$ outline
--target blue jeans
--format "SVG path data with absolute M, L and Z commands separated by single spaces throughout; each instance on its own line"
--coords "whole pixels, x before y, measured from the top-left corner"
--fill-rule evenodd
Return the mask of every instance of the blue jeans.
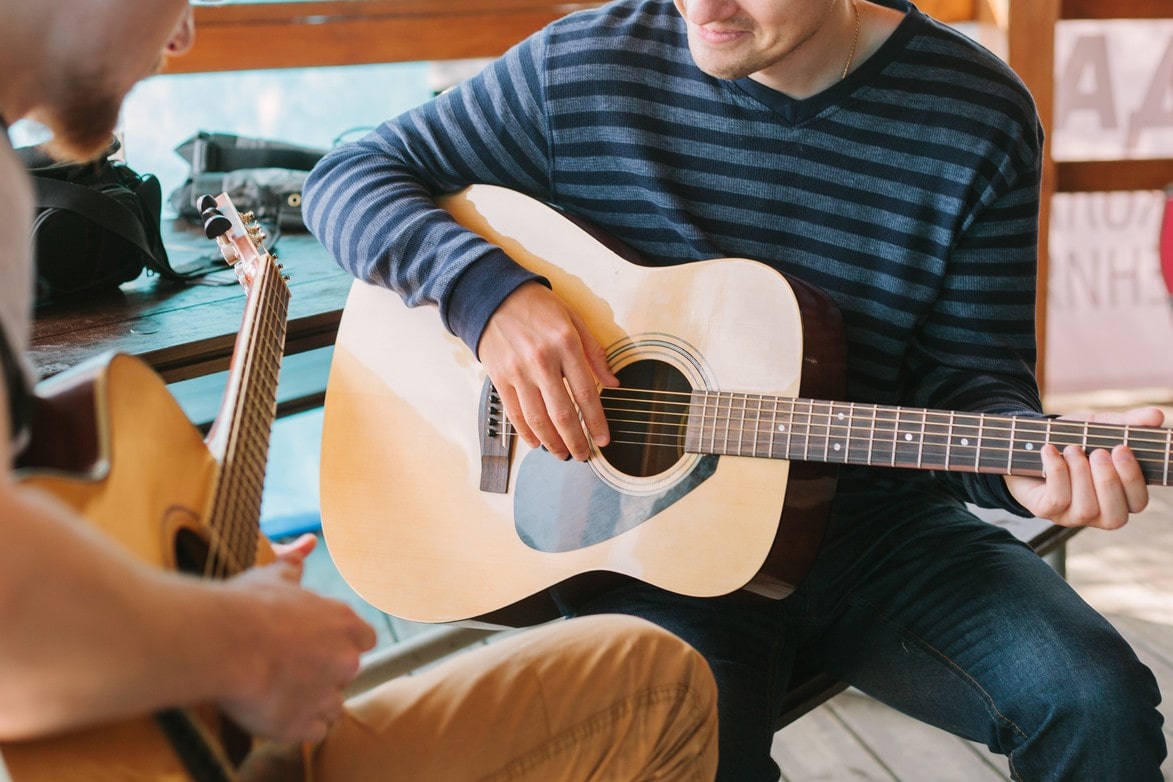
M 571 613 L 629 613 L 650 619 L 690 642 L 708 660 L 719 686 L 720 781 L 743 782 L 780 778 L 769 751 L 793 661 L 798 654 L 868 694 L 905 713 L 1008 756 L 1011 774 L 1016 781 L 1071 780 L 1106 782 L 1160 780 L 1165 751 L 1157 683 L 1123 638 L 1029 547 L 946 498 L 861 494 L 838 497 L 826 539 L 811 573 L 788 599 L 771 601 L 742 594 L 712 599 L 685 598 L 644 584 L 626 584 L 566 610 Z

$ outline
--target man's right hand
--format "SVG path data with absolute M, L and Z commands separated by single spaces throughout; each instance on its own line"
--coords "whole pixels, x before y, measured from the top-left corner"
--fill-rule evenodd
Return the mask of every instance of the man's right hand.
M 590 441 L 601 448 L 609 442 L 610 434 L 599 396 L 599 386 L 617 386 L 619 382 L 607 363 L 605 352 L 578 316 L 548 288 L 534 281 L 524 284 L 506 298 L 487 323 L 478 346 L 478 355 L 502 400 L 506 415 L 521 438 L 531 447 L 544 446 L 555 458 L 585 460 L 590 456 Z
M 247 677 L 255 686 L 218 702 L 225 713 L 251 734 L 284 741 L 320 741 L 343 710 L 344 690 L 358 672 L 361 653 L 372 648 L 377 640 L 373 629 L 345 603 L 313 593 L 299 586 L 304 558 L 312 547 L 313 537 L 307 535 L 291 546 L 278 549 L 277 560 L 268 565 L 254 568 L 224 583 L 227 588 L 243 590 L 261 605 L 255 625 L 247 637 L 253 646 L 240 654 L 258 662 L 260 668 Z

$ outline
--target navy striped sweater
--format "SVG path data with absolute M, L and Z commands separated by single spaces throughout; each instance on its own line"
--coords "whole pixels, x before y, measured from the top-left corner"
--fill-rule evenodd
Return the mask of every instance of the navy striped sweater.
M 995 56 L 901 0 L 884 1 L 907 12 L 903 22 L 882 48 L 842 81 L 813 97 L 797 101 L 749 80 L 719 80 L 702 73 L 690 60 L 684 23 L 670 0 L 620 0 L 561 20 L 521 43 L 472 80 L 326 156 L 306 182 L 304 210 L 309 227 L 342 266 L 357 277 L 392 287 L 410 304 L 436 304 L 447 326 L 474 350 L 486 321 L 501 301 L 530 275 L 493 247 L 456 226 L 433 206 L 430 196 L 479 182 L 507 186 L 580 215 L 660 264 L 724 257 L 752 257 L 823 289 L 842 310 L 848 351 L 847 397 L 854 401 L 1012 414 L 1034 414 L 1041 408 L 1034 376 L 1036 263 L 1042 132 L 1032 100 L 1019 79 Z M 935 477 L 950 494 L 1022 512 L 997 478 L 959 473 Z M 894 480 L 889 471 L 844 469 L 841 487 Z M 925 476 L 904 475 L 898 480 L 923 486 Z

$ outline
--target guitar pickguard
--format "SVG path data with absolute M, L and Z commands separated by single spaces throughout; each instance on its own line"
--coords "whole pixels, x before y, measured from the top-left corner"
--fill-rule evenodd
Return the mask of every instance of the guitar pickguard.
M 553 553 L 572 551 L 611 539 L 639 526 L 684 497 L 714 473 L 719 457 L 707 454 L 697 460 L 684 477 L 661 490 L 648 494 L 627 493 L 604 480 L 589 462 L 561 461 L 542 448 L 528 453 L 522 461 L 516 485 L 514 516 L 516 531 L 526 545 L 538 551 Z

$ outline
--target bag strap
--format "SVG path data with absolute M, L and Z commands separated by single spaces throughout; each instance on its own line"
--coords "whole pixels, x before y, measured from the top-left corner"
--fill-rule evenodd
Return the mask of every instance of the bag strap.
M 148 237 L 141 220 L 133 211 L 117 200 L 95 189 L 70 182 L 42 177 L 33 177 L 38 207 L 63 209 L 74 212 L 122 237 L 139 249 L 149 261 L 151 269 L 170 280 L 189 281 L 221 268 L 222 264 L 209 262 L 198 268 L 181 272 L 173 268 L 161 243 L 153 244 Z
M 132 243 L 157 264 L 167 268 L 168 264 L 165 258 L 160 261 L 149 242 L 140 219 L 128 208 L 116 200 L 92 188 L 60 180 L 34 177 L 37 205 L 42 208 L 57 208 L 75 212 L 121 236 Z

